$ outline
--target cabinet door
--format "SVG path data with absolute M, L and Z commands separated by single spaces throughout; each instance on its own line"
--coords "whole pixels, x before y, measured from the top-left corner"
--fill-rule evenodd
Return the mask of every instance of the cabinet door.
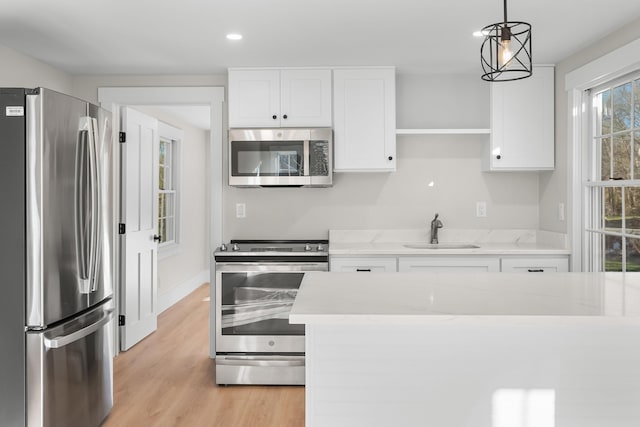
M 554 67 L 534 67 L 532 76 L 525 79 L 491 84 L 491 136 L 490 149 L 486 156 L 489 166 L 484 168 L 491 170 L 549 170 L 554 168 Z
M 330 262 L 330 272 L 397 272 L 397 261 L 396 257 L 370 257 L 372 258 L 331 257 Z
M 281 70 L 281 127 L 331 127 L 331 70 L 318 70 L 292 69 L 290 70 Z
M 233 128 L 242 127 L 280 127 L 280 70 L 229 70 L 229 127 Z
M 344 69 L 334 70 L 334 103 L 334 125 L 335 171 L 395 171 L 396 158 L 395 147 L 395 69 L 391 68 L 368 69 Z
M 543 273 L 541 272 L 568 272 L 568 257 L 530 257 L 524 258 L 515 257 L 511 258 L 501 258 L 501 272 Z
M 460 257 L 456 256 L 452 257 L 431 256 L 429 257 L 400 257 L 398 260 L 398 268 L 399 272 L 421 272 L 425 271 L 444 272 L 500 272 L 500 266 L 499 258 L 489 257 Z

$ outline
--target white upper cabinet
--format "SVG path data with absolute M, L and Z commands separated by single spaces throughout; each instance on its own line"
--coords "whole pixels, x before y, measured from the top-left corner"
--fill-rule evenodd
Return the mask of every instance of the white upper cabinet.
M 491 171 L 554 170 L 554 68 L 550 66 L 534 67 L 533 76 L 521 80 L 491 83 L 491 136 L 484 159 L 483 169 Z
M 229 69 L 229 128 L 248 127 L 331 127 L 331 69 Z
M 335 69 L 333 75 L 334 142 L 335 164 L 334 171 L 352 172 L 373 171 L 395 171 L 396 167 L 395 71 L 394 67 Z

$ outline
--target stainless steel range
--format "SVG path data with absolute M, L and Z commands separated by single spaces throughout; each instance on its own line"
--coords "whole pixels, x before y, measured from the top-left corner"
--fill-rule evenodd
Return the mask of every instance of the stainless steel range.
M 229 244 L 217 248 L 215 252 L 216 360 L 216 384 L 304 384 L 304 325 L 291 325 L 287 319 L 305 272 L 316 271 L 328 271 L 328 240 L 291 241 L 275 240 L 232 240 Z

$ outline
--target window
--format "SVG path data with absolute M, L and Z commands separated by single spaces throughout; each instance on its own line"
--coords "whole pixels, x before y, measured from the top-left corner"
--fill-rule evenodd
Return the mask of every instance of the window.
M 640 73 L 635 73 L 592 89 L 589 93 L 592 109 L 590 113 L 590 150 L 591 155 L 590 176 L 585 185 L 587 213 L 585 220 L 585 248 L 588 255 L 588 271 L 640 271 Z
M 180 199 L 179 185 L 180 161 L 180 147 L 182 136 L 182 131 L 164 123 L 160 122 L 159 129 L 158 171 L 159 175 L 158 200 L 158 233 L 161 237 L 159 245 L 159 254 L 165 254 L 172 253 L 172 249 L 177 249 L 179 243 L 180 213 L 179 203 Z

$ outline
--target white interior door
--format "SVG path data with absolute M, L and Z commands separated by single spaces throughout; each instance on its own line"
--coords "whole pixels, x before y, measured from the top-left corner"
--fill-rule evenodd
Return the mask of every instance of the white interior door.
M 124 220 L 125 232 L 122 237 L 120 307 L 121 322 L 120 331 L 120 350 L 127 350 L 157 329 L 157 256 L 158 194 L 158 150 L 159 144 L 157 119 L 124 106 L 121 111 L 121 131 L 126 132 L 126 142 L 121 145 L 122 160 L 121 197 L 121 216 Z

